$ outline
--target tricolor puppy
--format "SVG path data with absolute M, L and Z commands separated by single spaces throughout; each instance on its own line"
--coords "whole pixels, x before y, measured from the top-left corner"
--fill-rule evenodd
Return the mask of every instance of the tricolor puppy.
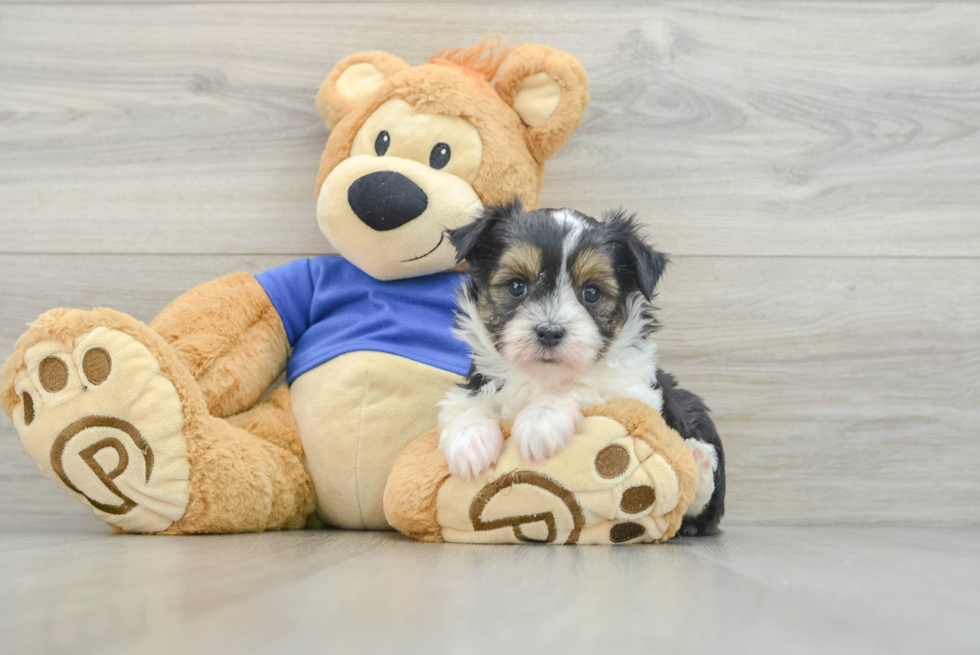
M 724 457 L 719 437 L 700 398 L 676 387 L 675 379 L 657 368 L 656 346 L 650 337 L 657 326 L 650 301 L 668 260 L 644 242 L 633 217 L 611 212 L 601 222 L 569 209 L 544 209 L 526 212 L 516 203 L 487 210 L 475 221 L 449 233 L 459 260 L 469 262 L 470 284 L 461 291 L 458 335 L 473 347 L 473 365 L 466 382 L 452 389 L 441 405 L 440 440 L 452 474 L 472 478 L 496 462 L 503 444 L 500 421 L 514 419 L 512 436 L 525 460 L 540 463 L 569 445 L 582 419 L 581 408 L 622 397 L 636 398 L 656 409 L 685 439 L 700 468 L 701 480 L 696 498 L 688 510 L 681 534 L 713 533 L 724 511 Z

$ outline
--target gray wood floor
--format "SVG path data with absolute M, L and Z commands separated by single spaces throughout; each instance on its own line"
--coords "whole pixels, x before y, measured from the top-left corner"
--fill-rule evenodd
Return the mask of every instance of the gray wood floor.
M 728 528 L 720 538 L 625 550 L 431 547 L 387 535 L 327 532 L 182 539 L 117 538 L 39 474 L 5 419 L 0 420 L 0 652 L 162 650 L 346 650 L 453 651 L 598 649 L 759 652 L 978 652 L 980 497 L 980 23 L 980 4 L 961 2 L 392 2 L 0 2 L 0 358 L 5 358 L 26 323 L 53 306 L 110 306 L 149 321 L 172 298 L 196 284 L 239 269 L 257 272 L 301 256 L 331 252 L 315 225 L 314 181 L 326 131 L 313 105 L 314 91 L 335 62 L 354 51 L 382 48 L 415 63 L 446 47 L 474 43 L 489 31 L 512 43 L 536 41 L 574 52 L 590 74 L 592 99 L 582 127 L 548 167 L 542 203 L 596 212 L 623 205 L 640 212 L 657 246 L 673 255 L 660 297 L 662 364 L 711 405 L 729 456 Z
M 185 538 L 110 536 L 92 521 L 24 520 L 0 539 L 0 648 L 11 653 L 55 652 L 98 653 L 386 652 L 415 653 L 599 652 L 858 653 L 975 653 L 980 645 L 980 565 L 977 528 L 736 526 L 716 537 L 678 540 L 659 547 L 505 547 L 420 544 L 394 534 L 326 531 Z

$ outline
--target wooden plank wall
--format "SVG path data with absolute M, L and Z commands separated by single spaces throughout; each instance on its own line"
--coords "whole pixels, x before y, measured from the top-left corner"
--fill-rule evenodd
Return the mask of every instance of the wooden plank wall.
M 592 99 L 582 127 L 548 167 L 542 203 L 595 213 L 621 205 L 640 211 L 656 244 L 674 259 L 660 294 L 662 364 L 711 404 L 729 454 L 729 523 L 978 523 L 980 500 L 980 302 L 980 6 L 967 3 L 761 2 L 583 3 L 194 3 L 102 4 L 83 1 L 0 5 L 0 357 L 6 357 L 25 323 L 52 306 L 111 306 L 147 320 L 188 287 L 231 271 L 261 271 L 299 256 L 330 252 L 315 223 L 313 186 L 326 131 L 311 100 L 333 63 L 352 52 L 381 48 L 417 64 L 444 47 L 473 44 L 490 31 L 511 43 L 540 42 L 575 53 L 590 74 Z M 0 512 L 84 513 L 40 474 L 5 419 L 0 422 Z

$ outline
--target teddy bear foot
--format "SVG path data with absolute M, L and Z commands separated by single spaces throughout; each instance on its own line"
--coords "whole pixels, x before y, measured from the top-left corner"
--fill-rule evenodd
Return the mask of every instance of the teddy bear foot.
M 171 378 L 161 370 L 162 339 L 130 316 L 107 310 L 55 310 L 42 316 L 21 339 L 4 369 L 3 400 L 24 445 L 45 474 L 92 508 L 95 517 L 128 532 L 160 532 L 182 517 L 188 502 L 189 470 L 187 443 L 184 434 L 187 402 Z
M 514 439 L 506 438 L 498 463 L 473 480 L 450 476 L 442 452 L 437 449 L 435 433 L 427 433 L 408 446 L 391 473 L 385 495 L 385 510 L 389 523 L 403 532 L 422 540 L 479 543 L 617 544 L 663 541 L 675 534 L 697 490 L 699 473 L 692 455 L 679 434 L 667 427 L 658 413 L 638 401 L 625 399 L 587 409 L 581 425 L 568 448 L 542 463 L 532 464 L 522 457 Z M 509 426 L 504 426 L 505 436 L 509 435 Z

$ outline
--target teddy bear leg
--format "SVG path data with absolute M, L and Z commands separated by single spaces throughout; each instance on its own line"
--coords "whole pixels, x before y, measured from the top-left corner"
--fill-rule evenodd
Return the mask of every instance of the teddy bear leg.
M 569 447 L 542 463 L 529 463 L 509 437 L 511 427 L 504 425 L 505 444 L 499 460 L 476 478 L 467 480 L 450 475 L 444 453 L 438 447 L 438 431 L 430 431 L 408 444 L 392 471 L 385 492 L 385 513 L 393 527 L 419 540 L 479 543 L 510 543 L 533 542 L 577 544 L 639 543 L 668 540 L 676 533 L 698 487 L 698 471 L 693 457 L 678 433 L 667 426 L 660 414 L 637 400 L 621 399 L 583 410 L 585 418 Z
M 173 534 L 258 531 L 303 528 L 316 508 L 315 491 L 302 463 L 303 452 L 295 419 L 292 414 L 288 386 L 282 385 L 265 400 L 249 410 L 225 419 L 210 418 L 211 429 L 210 438 L 202 442 L 207 468 L 201 470 L 201 477 L 208 480 L 190 500 L 187 513 L 163 534 Z
M 227 418 L 227 422 L 236 427 L 241 428 L 258 438 L 273 444 L 290 453 L 298 459 L 303 458 L 303 449 L 296 420 L 293 414 L 289 387 L 284 384 L 275 389 L 268 398 L 251 409 Z
M 201 284 L 175 299 L 151 322 L 150 327 L 167 341 L 199 385 L 211 414 L 220 417 L 228 417 L 251 408 L 285 369 L 289 354 L 288 338 L 277 310 L 256 278 L 241 271 Z
M 312 506 L 312 488 L 295 453 L 210 414 L 197 382 L 163 338 L 130 316 L 105 309 L 89 312 L 61 309 L 43 314 L 20 339 L 4 367 L 0 399 L 25 446 L 45 474 L 91 508 L 96 517 L 123 531 L 149 533 L 240 532 L 301 526 L 298 516 Z M 269 414 L 281 408 L 269 402 Z
M 305 527 L 316 509 L 315 490 L 302 462 L 303 449 L 297 424 L 292 411 L 289 389 L 284 383 L 272 393 L 269 398 L 251 409 L 226 419 L 228 424 L 256 438 L 256 442 L 267 454 L 267 464 L 272 468 L 267 473 L 273 478 L 277 491 L 271 495 L 271 505 L 266 529 L 292 529 Z

